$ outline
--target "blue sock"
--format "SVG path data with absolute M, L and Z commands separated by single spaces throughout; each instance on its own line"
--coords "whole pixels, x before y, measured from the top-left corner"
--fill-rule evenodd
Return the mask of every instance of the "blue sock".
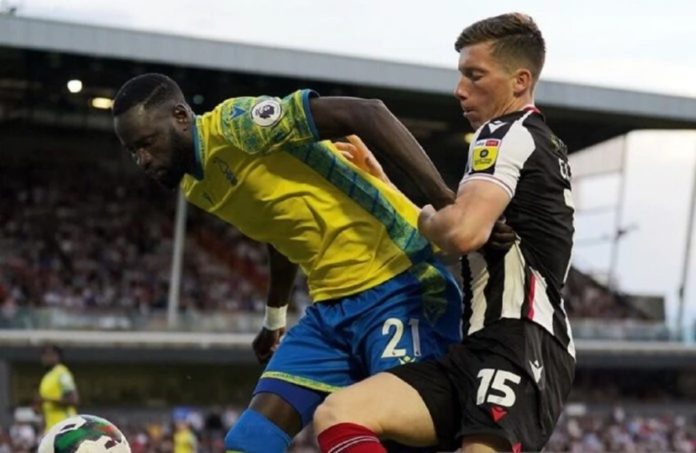
M 246 409 L 239 418 L 227 434 L 225 438 L 225 448 L 226 452 L 262 453 L 285 453 L 291 442 L 291 437 L 280 428 L 265 417 L 259 413 L 251 409 Z

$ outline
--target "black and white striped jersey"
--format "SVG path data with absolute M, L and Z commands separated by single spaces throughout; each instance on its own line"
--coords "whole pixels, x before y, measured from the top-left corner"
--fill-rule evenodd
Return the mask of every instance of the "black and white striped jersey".
M 516 243 L 506 253 L 481 250 L 467 255 L 461 260 L 464 288 L 464 334 L 469 335 L 502 318 L 526 318 L 540 325 L 562 343 L 574 358 L 575 352 L 570 326 L 565 310 L 561 292 L 570 264 L 574 229 L 573 222 L 574 210 L 566 145 L 557 138 L 546 124 L 542 115 L 535 107 L 531 107 L 493 119 L 478 129 L 470 146 L 466 171 L 460 185 L 483 179 L 499 185 L 510 195 L 511 200 L 504 213 L 507 223 L 513 227 L 518 237 Z

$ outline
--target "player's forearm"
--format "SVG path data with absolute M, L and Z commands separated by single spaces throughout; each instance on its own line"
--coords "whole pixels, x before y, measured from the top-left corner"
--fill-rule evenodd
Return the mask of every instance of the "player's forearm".
M 312 100 L 312 111 L 321 138 L 335 138 L 351 134 L 359 135 L 377 155 L 401 169 L 410 180 L 426 197 L 429 202 L 440 209 L 454 201 L 454 194 L 447 186 L 432 162 L 423 149 L 406 127 L 395 117 L 381 101 L 352 98 L 320 98 Z
M 465 215 L 461 206 L 457 205 L 450 205 L 441 210 L 436 212 L 432 209 L 424 208 L 419 219 L 419 229 L 423 235 L 447 253 L 463 255 L 479 249 L 488 239 L 491 231 L 480 227 L 471 217 Z
M 298 266 L 288 260 L 285 256 L 281 254 L 269 245 L 268 248 L 269 256 L 270 278 L 269 291 L 267 297 L 267 306 L 272 307 L 282 307 L 288 304 L 291 292 L 293 288 L 297 272 Z
M 434 165 L 423 149 L 410 132 L 381 102 L 374 113 L 376 120 L 369 122 L 375 126 L 365 123 L 362 127 L 373 134 L 366 134 L 367 143 L 374 142 L 378 150 L 391 162 L 398 166 L 420 190 L 431 204 L 437 208 L 442 208 L 454 202 L 454 192 L 449 189 Z

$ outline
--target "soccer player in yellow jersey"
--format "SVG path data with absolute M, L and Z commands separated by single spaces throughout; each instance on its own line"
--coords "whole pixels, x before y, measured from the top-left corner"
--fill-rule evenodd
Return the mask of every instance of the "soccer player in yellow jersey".
M 184 420 L 177 420 L 175 423 L 175 427 L 173 437 L 173 453 L 196 453 L 198 450 L 198 441 L 194 433 L 188 423 Z
M 61 348 L 55 345 L 48 345 L 43 348 L 41 358 L 42 363 L 47 370 L 40 383 L 38 394 L 34 403 L 41 408 L 44 417 L 45 431 L 65 419 L 77 414 L 76 407 L 79 403 L 79 398 L 77 390 L 72 374 L 63 363 L 63 354 Z
M 264 453 L 285 451 L 296 433 L 312 420 L 312 413 L 328 393 L 393 366 L 443 354 L 450 345 L 460 341 L 461 295 L 453 277 L 435 257 L 431 245 L 417 230 L 418 208 L 391 185 L 348 160 L 329 140 L 357 134 L 386 159 L 394 149 L 405 149 L 410 159 L 393 162 L 422 183 L 418 186 L 433 205 L 442 207 L 453 201 L 453 196 L 416 140 L 380 101 L 338 97 L 320 97 L 311 90 L 299 90 L 283 98 L 265 96 L 230 98 L 202 116 L 195 115 L 174 80 L 159 74 L 145 74 L 125 82 L 115 97 L 113 108 L 115 132 L 145 174 L 171 189 L 182 188 L 188 201 L 233 225 L 249 237 L 269 245 L 270 283 L 264 326 L 252 344 L 259 361 L 270 360 L 257 385 L 250 405 L 226 437 L 226 450 Z M 285 332 L 285 310 L 298 266 L 306 274 L 313 303 L 295 327 Z

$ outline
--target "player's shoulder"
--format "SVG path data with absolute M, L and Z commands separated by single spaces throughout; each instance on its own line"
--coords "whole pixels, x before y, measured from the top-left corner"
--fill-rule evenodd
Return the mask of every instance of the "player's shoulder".
M 70 370 L 69 369 L 66 365 L 62 364 L 59 364 L 54 367 L 54 371 L 58 374 L 71 374 Z
M 565 149 L 565 146 L 547 125 L 544 117 L 538 109 L 530 106 L 522 110 L 512 112 L 490 120 L 482 125 L 477 132 L 475 146 L 482 143 L 495 143 L 499 146 L 508 149 L 517 149 L 525 153 L 541 150 L 551 151 L 556 153 Z
M 492 119 L 483 124 L 478 130 L 476 135 L 478 139 L 496 139 L 501 140 L 515 135 L 524 134 L 534 134 L 539 127 L 539 122 L 544 123 L 543 117 L 538 112 L 538 110 L 526 109 L 528 110 L 521 110 L 509 113 Z

